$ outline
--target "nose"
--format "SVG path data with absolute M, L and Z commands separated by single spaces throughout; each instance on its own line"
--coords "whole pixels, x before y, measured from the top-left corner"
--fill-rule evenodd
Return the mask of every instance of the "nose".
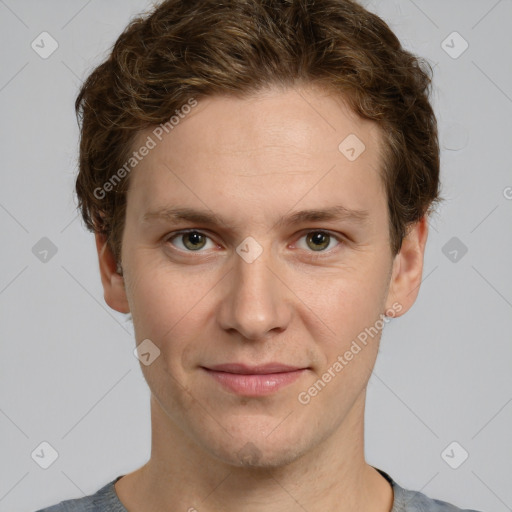
M 264 250 L 257 259 L 249 263 L 236 254 L 233 268 L 227 277 L 222 302 L 219 307 L 218 316 L 218 322 L 225 331 L 237 332 L 245 339 L 256 341 L 266 339 L 273 333 L 283 332 L 289 324 L 292 314 L 291 310 L 290 293 L 276 269 L 278 266 L 272 264 L 269 252 Z

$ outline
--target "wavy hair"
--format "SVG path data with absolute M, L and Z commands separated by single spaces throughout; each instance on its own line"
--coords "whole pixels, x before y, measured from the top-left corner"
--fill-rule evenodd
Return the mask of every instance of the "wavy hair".
M 427 62 L 405 50 L 395 35 L 383 20 L 351 0 L 167 0 L 158 4 L 149 12 L 132 19 L 113 46 L 107 58 L 85 80 L 76 99 L 75 108 L 80 127 L 79 170 L 76 182 L 78 206 L 88 229 L 105 235 L 116 260 L 120 262 L 129 175 L 116 186 L 100 195 L 96 193 L 125 163 L 133 150 L 134 138 L 140 130 L 167 122 L 172 114 L 190 99 L 225 94 L 245 97 L 271 86 L 286 88 L 304 84 L 315 84 L 339 94 L 357 115 L 378 123 L 384 138 L 384 151 L 381 176 L 387 196 L 390 248 L 393 255 L 398 253 L 409 226 L 432 212 L 435 203 L 442 201 L 439 195 L 439 150 L 436 118 L 429 100 L 433 70 Z

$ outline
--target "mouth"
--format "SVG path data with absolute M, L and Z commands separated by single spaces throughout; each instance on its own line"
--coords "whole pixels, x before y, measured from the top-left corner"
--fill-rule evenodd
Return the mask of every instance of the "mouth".
M 247 396 L 263 396 L 271 394 L 299 379 L 309 368 L 303 367 L 297 367 L 286 365 L 279 363 L 268 363 L 263 365 L 253 366 L 237 363 L 229 363 L 207 367 L 201 367 L 208 375 L 225 388 L 236 394 Z

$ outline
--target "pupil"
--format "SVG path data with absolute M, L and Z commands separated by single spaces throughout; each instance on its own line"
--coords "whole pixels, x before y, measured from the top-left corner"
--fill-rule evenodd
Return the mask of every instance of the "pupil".
M 316 245 L 312 246 L 313 250 L 317 250 L 322 249 L 328 246 L 329 242 L 329 235 L 321 232 L 317 232 L 314 234 L 309 236 L 309 239 Z M 321 246 L 317 245 L 321 243 Z
M 185 246 L 190 249 L 195 250 L 204 246 L 204 242 L 203 235 L 199 233 L 195 232 L 192 232 L 185 235 Z

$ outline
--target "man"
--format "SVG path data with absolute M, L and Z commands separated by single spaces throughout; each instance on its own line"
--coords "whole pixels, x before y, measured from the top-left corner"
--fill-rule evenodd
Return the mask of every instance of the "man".
M 167 0 L 149 15 L 133 21 L 118 39 L 109 58 L 91 74 L 75 102 L 82 124 L 77 194 L 86 225 L 95 232 L 105 301 L 113 310 L 132 315 L 141 368 L 151 391 L 152 447 L 150 460 L 140 469 L 110 482 L 92 496 L 50 507 L 46 511 L 279 511 L 455 511 L 461 509 L 399 486 L 388 474 L 367 464 L 364 455 L 364 412 L 366 387 L 375 363 L 384 324 L 408 311 L 416 299 L 421 281 L 429 215 L 439 198 L 439 153 L 436 120 L 428 99 L 430 79 L 420 62 L 403 48 L 384 22 L 351 0 L 240 0 L 220 3 L 214 0 Z

